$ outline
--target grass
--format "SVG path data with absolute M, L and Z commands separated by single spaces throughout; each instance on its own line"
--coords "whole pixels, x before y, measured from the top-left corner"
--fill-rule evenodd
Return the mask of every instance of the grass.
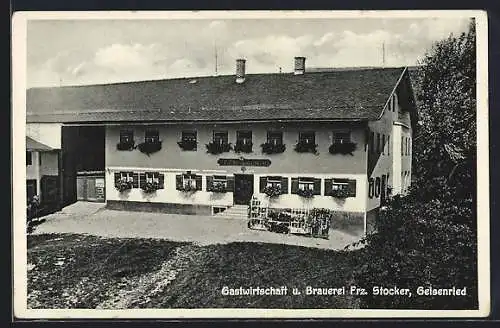
M 315 287 L 336 287 L 349 286 L 352 269 L 359 264 L 355 252 L 340 252 L 285 245 L 249 243 L 234 243 L 223 245 L 198 246 L 162 240 L 108 238 L 71 234 L 28 235 L 28 263 L 35 266 L 28 272 L 28 305 L 32 308 L 93 308 L 110 297 L 111 293 L 127 285 L 127 281 L 138 281 L 140 277 L 160 269 L 162 263 L 172 258 L 173 252 L 177 247 L 188 245 L 189 255 L 183 264 L 185 269 L 180 271 L 172 282 L 139 306 L 150 308 L 208 308 L 213 307 L 293 308 L 354 308 L 358 306 L 357 300 L 349 296 L 321 296 L 293 295 L 277 296 L 222 296 L 222 287 L 283 287 L 304 289 L 308 285 Z

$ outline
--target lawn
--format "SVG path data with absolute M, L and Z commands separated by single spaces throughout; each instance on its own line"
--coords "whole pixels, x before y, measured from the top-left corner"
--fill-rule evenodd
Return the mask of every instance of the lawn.
M 28 235 L 28 308 L 216 308 L 242 307 L 265 308 L 357 308 L 360 302 L 352 295 L 331 296 L 291 295 L 292 286 L 302 290 L 308 285 L 315 287 L 336 287 L 349 286 L 352 269 L 359 264 L 357 251 L 343 252 L 286 245 L 255 243 L 237 243 L 203 246 L 157 239 L 119 238 L 105 238 L 86 235 L 68 234 Z M 278 296 L 226 296 L 221 293 L 224 285 L 232 288 L 247 287 L 289 287 L 288 295 Z

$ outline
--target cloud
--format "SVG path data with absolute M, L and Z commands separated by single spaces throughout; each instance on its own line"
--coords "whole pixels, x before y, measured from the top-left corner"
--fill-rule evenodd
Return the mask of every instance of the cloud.
M 202 22 L 202 30 L 188 32 L 190 37 L 155 37 L 142 42 L 111 41 L 104 42 L 93 49 L 89 47 L 65 50 L 57 53 L 40 64 L 29 66 L 28 86 L 43 86 L 71 84 L 105 83 L 123 81 L 142 80 L 214 74 L 214 47 L 217 39 L 218 67 L 219 74 L 233 74 L 236 58 L 247 58 L 247 73 L 278 72 L 280 67 L 284 73 L 293 70 L 294 56 L 306 56 L 306 67 L 323 67 L 378 66 L 382 64 L 382 45 L 385 45 L 385 57 L 387 66 L 415 65 L 417 61 L 432 45 L 434 41 L 446 38 L 451 33 L 458 34 L 467 28 L 468 20 L 446 19 L 430 19 L 406 21 L 387 20 L 370 30 L 349 29 L 333 26 L 329 29 L 301 29 L 302 36 L 287 32 L 273 33 L 256 29 L 237 35 L 231 21 L 218 20 Z M 134 40 L 132 36 L 127 40 Z

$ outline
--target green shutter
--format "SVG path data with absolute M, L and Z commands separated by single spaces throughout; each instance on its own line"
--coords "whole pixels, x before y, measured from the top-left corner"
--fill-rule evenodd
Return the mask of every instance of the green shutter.
M 265 176 L 261 177 L 260 176 L 259 183 L 259 187 L 260 193 L 263 193 L 267 183 L 267 177 Z
M 139 188 L 139 174 L 137 173 L 133 173 L 133 188 Z
M 332 179 L 325 179 L 324 182 L 324 195 L 329 196 L 330 193 L 332 189 Z
M 228 192 L 232 192 L 234 191 L 234 187 L 235 183 L 234 176 L 230 176 L 226 177 L 227 179 L 227 190 Z
M 369 198 L 373 198 L 374 194 L 374 183 L 373 178 L 371 178 L 369 179 L 369 183 L 368 194 Z
M 356 180 L 348 180 L 348 191 L 349 197 L 356 197 Z
M 119 183 L 119 182 L 121 178 L 121 174 L 117 172 L 115 173 L 114 174 L 114 178 L 115 184 Z
M 178 190 L 182 189 L 183 185 L 183 182 L 182 175 L 176 175 L 176 190 Z
M 213 176 L 206 176 L 206 191 L 212 191 L 213 181 Z
M 381 183 L 380 178 L 381 177 L 376 177 L 375 182 L 375 188 L 374 195 L 377 199 L 380 195 Z
M 196 186 L 196 190 L 202 190 L 202 177 L 201 175 L 197 175 L 195 176 Z
M 299 179 L 297 178 L 291 178 L 291 193 L 293 194 L 297 194 L 298 189 L 299 185 Z
M 314 190 L 314 195 L 320 195 L 321 193 L 321 179 L 319 178 L 315 178 L 313 179 L 314 183 L 314 187 L 313 192 Z
M 281 180 L 281 193 L 284 194 L 288 194 L 288 177 L 282 177 Z
M 142 172 L 144 173 L 139 173 L 139 187 L 143 186 L 146 182 L 146 173 Z
M 164 174 L 158 174 L 159 188 L 160 189 L 164 189 Z

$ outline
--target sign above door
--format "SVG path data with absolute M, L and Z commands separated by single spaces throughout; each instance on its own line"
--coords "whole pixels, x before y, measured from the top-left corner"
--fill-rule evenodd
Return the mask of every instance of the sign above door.
M 239 157 L 241 158 L 233 158 L 229 159 L 225 158 L 220 158 L 217 162 L 219 165 L 224 166 L 252 166 L 263 167 L 267 167 L 271 165 L 271 161 L 268 159 L 247 159 L 243 157 Z

